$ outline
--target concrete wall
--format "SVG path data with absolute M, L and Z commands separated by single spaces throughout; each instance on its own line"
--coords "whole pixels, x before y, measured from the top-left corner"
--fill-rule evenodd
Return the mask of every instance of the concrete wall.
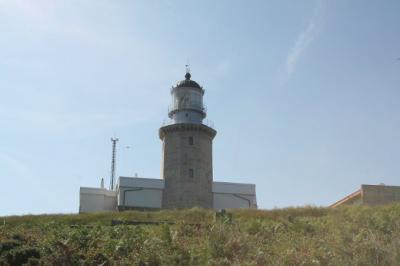
M 162 208 L 163 192 L 165 183 L 164 180 L 145 178 L 120 177 L 117 184 L 118 196 L 118 209 L 141 208 Z M 253 184 L 247 184 L 223 182 L 212 182 L 213 208 L 215 209 L 238 208 L 257 208 L 255 185 Z
M 118 195 L 118 209 L 141 208 L 162 208 L 162 197 L 164 185 L 164 180 L 158 179 L 142 178 L 120 177 L 117 185 Z
M 242 184 L 238 183 L 218 182 L 213 182 L 213 208 L 216 209 L 241 208 L 257 208 L 256 193 L 254 184 Z
M 96 188 L 90 188 L 84 187 L 80 188 L 80 207 L 79 212 L 91 212 L 110 211 L 130 209 L 158 209 L 163 208 L 163 202 L 164 180 L 160 179 L 141 178 L 131 177 L 119 177 L 116 187 L 116 191 L 111 191 L 106 189 Z M 257 208 L 255 185 L 251 184 L 246 184 L 223 182 L 212 182 L 212 208 L 217 209 L 240 208 Z
M 400 202 L 400 186 L 396 186 L 376 185 L 363 185 L 361 186 L 362 194 L 362 200 L 364 204 L 373 205 L 387 204 L 389 203 Z
M 400 202 L 400 186 L 373 185 L 361 185 L 361 189 L 356 191 L 340 200 L 331 205 L 333 208 L 344 205 L 361 205 L 359 204 L 374 205 L 389 204 L 391 203 Z
M 160 128 L 160 138 L 163 142 L 162 171 L 162 176 L 165 181 L 165 187 L 163 195 L 163 208 L 190 208 L 196 206 L 206 208 L 213 208 L 213 204 L 212 183 L 213 179 L 212 158 L 212 141 L 216 133 L 216 131 L 204 125 L 188 124 L 175 124 Z M 193 145 L 190 145 L 189 138 L 193 137 Z M 190 175 L 190 169 L 193 169 L 193 176 Z
M 162 208 L 162 190 L 152 189 L 148 189 L 142 188 L 138 190 L 135 190 L 123 188 L 120 191 L 118 199 L 120 200 L 118 203 L 118 208 L 122 209 L 131 208 L 147 208 L 158 209 Z
M 116 198 L 117 193 L 116 191 L 112 191 L 100 188 L 96 188 L 80 187 L 80 201 L 79 212 L 87 212 L 110 211 L 116 211 L 117 196 Z
M 213 208 L 218 210 L 219 209 L 225 209 L 246 208 L 251 208 L 251 201 L 252 201 L 251 197 L 246 197 L 246 195 L 225 194 L 219 193 L 213 193 L 214 197 Z

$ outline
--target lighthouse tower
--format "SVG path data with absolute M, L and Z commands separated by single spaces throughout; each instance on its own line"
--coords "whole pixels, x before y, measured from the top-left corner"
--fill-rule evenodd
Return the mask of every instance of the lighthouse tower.
M 162 208 L 189 208 L 194 207 L 213 208 L 213 196 L 212 189 L 213 179 L 212 156 L 212 141 L 216 134 L 216 131 L 202 122 L 206 115 L 206 110 L 203 104 L 204 89 L 196 82 L 191 79 L 191 74 L 187 68 L 185 79 L 179 82 L 171 88 L 172 102 L 168 114 L 174 123 L 159 128 L 159 136 L 163 143 L 162 158 L 162 177 L 165 183 L 163 194 L 162 203 Z
M 159 128 L 159 136 L 162 141 L 162 179 L 120 176 L 114 188 L 109 190 L 102 186 L 98 188 L 80 187 L 80 201 L 79 212 L 109 211 L 133 209 L 151 209 L 200 207 L 209 209 L 244 208 L 257 208 L 256 193 L 256 184 L 221 182 L 213 182 L 212 142 L 217 133 L 214 129 L 203 123 L 207 111 L 203 103 L 204 89 L 192 79 L 188 68 L 184 79 L 171 88 L 172 103 L 169 109 L 168 114 L 172 122 Z

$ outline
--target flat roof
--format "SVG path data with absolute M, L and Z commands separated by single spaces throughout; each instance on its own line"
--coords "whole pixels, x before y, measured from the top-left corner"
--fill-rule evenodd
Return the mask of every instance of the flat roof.
M 164 180 L 162 179 L 147 178 L 133 177 L 126 177 L 120 176 L 117 183 L 120 187 L 141 187 L 146 188 L 163 189 L 164 187 Z
M 230 182 L 224 182 L 214 181 L 212 187 L 212 192 L 217 193 L 243 194 L 250 195 L 255 195 L 256 193 L 256 188 L 255 184 L 236 183 Z
M 114 190 L 110 190 L 103 188 L 85 187 L 80 187 L 80 194 L 93 194 L 102 195 L 111 196 L 115 196 L 117 192 Z
M 255 184 L 238 183 L 214 181 L 212 185 L 212 192 L 217 193 L 243 194 L 248 195 L 255 195 L 256 193 Z M 117 184 L 121 187 L 137 187 L 159 189 L 164 189 L 165 184 L 164 179 L 147 178 L 137 177 L 129 177 L 119 176 Z
M 372 187 L 387 188 L 400 189 L 400 186 L 387 185 L 382 183 L 382 184 L 375 185 L 363 184 L 362 183 L 361 188 L 368 187 Z

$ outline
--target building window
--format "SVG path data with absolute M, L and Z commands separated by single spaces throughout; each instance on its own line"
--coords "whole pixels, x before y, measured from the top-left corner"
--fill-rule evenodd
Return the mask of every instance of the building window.
M 185 113 L 185 116 L 188 117 L 188 113 Z
M 194 141 L 193 136 L 190 136 L 189 139 L 189 145 L 193 145 L 194 143 Z
M 192 177 L 190 178 L 194 177 L 194 171 L 191 167 L 189 170 L 189 177 Z

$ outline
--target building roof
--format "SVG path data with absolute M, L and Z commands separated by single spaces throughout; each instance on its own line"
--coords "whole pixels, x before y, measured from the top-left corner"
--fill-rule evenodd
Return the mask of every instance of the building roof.
M 334 208 L 339 206 L 353 201 L 362 196 L 362 190 L 360 189 L 343 198 L 328 207 Z
M 362 184 L 360 189 L 352 193 L 331 205 L 329 207 L 335 208 L 336 207 L 347 204 L 353 204 L 360 200 L 362 204 L 372 205 L 385 204 L 393 202 L 400 202 L 400 186 L 389 186 L 382 183 L 378 185 L 370 185 Z
M 162 179 L 149 178 L 131 177 L 126 177 L 120 176 L 118 180 L 118 183 L 119 187 L 139 187 L 148 188 L 163 189 L 164 187 L 164 180 Z
M 197 82 L 190 79 L 191 77 L 191 75 L 188 71 L 185 75 L 185 80 L 182 80 L 178 82 L 175 86 L 176 87 L 186 87 L 197 88 L 201 89 L 201 87 Z
M 249 195 L 255 195 L 256 191 L 255 184 L 236 183 L 228 182 L 223 182 L 213 181 L 212 186 L 212 193 L 224 193 L 233 194 L 233 193 Z M 164 179 L 147 178 L 133 177 L 126 177 L 120 176 L 118 179 L 118 185 L 121 189 L 121 187 L 137 187 L 159 189 L 164 189 L 165 185 Z
M 230 194 L 235 193 L 240 194 L 255 195 L 256 191 L 255 184 L 235 183 L 229 182 L 225 182 L 213 181 L 212 188 L 212 192 L 215 193 L 226 193 Z

